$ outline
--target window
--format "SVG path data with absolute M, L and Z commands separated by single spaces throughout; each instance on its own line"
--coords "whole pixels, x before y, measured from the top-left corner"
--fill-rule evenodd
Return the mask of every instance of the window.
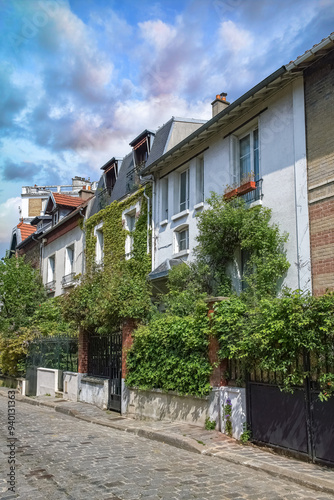
M 127 235 L 125 246 L 125 258 L 129 260 L 132 256 L 133 248 L 133 233 L 135 228 L 136 220 L 136 214 L 135 210 L 131 212 L 130 212 L 125 215 L 126 225 L 126 229 L 131 234 Z
M 197 159 L 196 168 L 196 204 L 203 202 L 204 202 L 204 160 L 203 158 L 199 158 Z
M 186 254 L 189 253 L 189 227 L 185 225 L 183 225 L 183 226 L 176 229 L 175 232 L 175 238 L 174 253 L 177 254 L 182 253 Z
M 55 279 L 55 257 L 54 255 L 48 258 L 47 279 L 47 282 L 50 283 L 54 281 Z
M 180 173 L 179 192 L 179 211 L 181 212 L 189 208 L 189 169 L 188 169 Z
M 53 215 L 53 225 L 56 225 L 58 223 L 59 219 L 59 214 L 58 209 Z
M 161 180 L 161 221 L 168 219 L 168 179 L 166 176 L 165 178 Z
M 258 129 L 256 128 L 239 139 L 239 182 L 242 183 L 244 179 L 249 180 L 250 175 L 254 175 L 254 179 L 255 181 L 259 180 L 259 150 Z
M 69 275 L 73 273 L 74 265 L 74 247 L 73 245 L 66 248 L 65 261 L 65 276 Z
M 103 229 L 103 223 L 100 223 L 100 224 L 96 226 L 94 230 L 94 234 L 96 238 L 96 252 L 95 257 L 96 263 L 97 265 L 101 265 L 103 261 L 104 240 Z

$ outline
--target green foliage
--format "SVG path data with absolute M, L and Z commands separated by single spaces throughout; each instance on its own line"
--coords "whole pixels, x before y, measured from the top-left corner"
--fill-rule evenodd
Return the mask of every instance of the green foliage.
M 301 385 L 306 376 L 316 377 L 321 386 L 322 392 L 321 398 L 326 399 L 334 390 L 334 294 L 328 294 L 321 297 L 314 297 L 303 294 L 299 291 L 292 292 L 286 291 L 281 298 L 263 298 L 255 305 L 251 307 L 240 298 L 234 296 L 216 306 L 215 314 L 213 318 L 213 327 L 219 338 L 221 358 L 240 359 L 246 371 L 259 370 L 273 372 L 280 378 L 282 388 L 291 391 L 295 385 Z M 303 361 L 303 357 L 307 352 L 311 357 L 311 368 L 305 367 Z
M 181 317 L 170 315 L 161 315 L 152 319 L 148 325 L 139 327 L 135 333 L 133 345 L 128 353 L 127 361 L 128 373 L 126 380 L 127 385 L 147 389 L 159 388 L 168 391 L 176 391 L 181 394 L 191 394 L 201 396 L 207 394 L 210 389 L 209 379 L 212 369 L 208 359 L 208 318 L 200 312 L 192 316 Z
M 183 317 L 194 313 L 200 305 L 204 305 L 203 299 L 207 296 L 203 289 L 200 279 L 198 278 L 196 266 L 193 264 L 182 263 L 172 268 L 169 272 L 167 285 L 168 289 L 168 293 L 161 297 L 162 301 L 166 308 L 167 313 L 174 315 Z
M 244 444 L 248 443 L 251 437 L 251 431 L 246 421 L 245 423 L 244 421 L 243 426 L 243 431 L 241 435 L 240 436 L 240 441 Z
M 150 254 L 147 254 L 147 204 L 146 199 L 143 195 L 143 188 L 122 202 L 115 201 L 105 208 L 87 220 L 85 225 L 86 237 L 86 263 L 87 273 L 82 279 L 80 284 L 70 291 L 63 300 L 64 313 L 67 320 L 74 321 L 76 325 L 91 333 L 95 332 L 102 334 L 119 325 L 122 320 L 127 317 L 140 320 L 146 318 L 151 308 L 150 296 L 152 292 L 147 277 L 151 269 L 151 261 Z M 126 236 L 130 233 L 122 226 L 122 212 L 134 205 L 137 201 L 141 201 L 141 207 L 133 233 L 133 250 L 131 259 L 125 261 L 125 246 Z M 95 254 L 96 238 L 94 234 L 94 227 L 101 222 L 103 222 L 102 228 L 104 236 L 104 259 L 102 268 L 96 268 L 95 261 Z M 150 194 L 150 189 L 146 188 L 146 192 Z
M 19 328 L 26 325 L 29 321 L 29 319 L 39 304 L 47 298 L 39 275 L 29 264 L 25 263 L 24 258 L 20 257 L 16 258 L 5 258 L 0 261 L 0 302 L 1 306 L 0 313 L 0 332 L 2 336 L 8 337 Z
M 225 425 L 225 432 L 228 436 L 232 437 L 233 428 L 232 427 L 232 406 L 231 401 L 228 397 L 223 405 L 223 414 Z
M 210 419 L 208 416 L 205 420 L 205 429 L 208 430 L 215 430 L 216 426 L 216 421 L 214 420 L 210 420 Z
M 247 294 L 254 299 L 265 296 L 276 296 L 278 283 L 289 267 L 284 250 L 284 244 L 287 240 L 287 235 L 281 235 L 278 226 L 274 224 L 270 225 L 271 210 L 260 205 L 249 209 L 241 198 L 225 201 L 223 197 L 213 193 L 208 200 L 209 208 L 198 214 L 198 245 L 195 251 L 198 263 L 207 267 L 211 294 L 216 295 L 229 295 L 231 291 L 231 273 L 227 269 L 233 267 L 237 252 L 245 252 L 249 256 L 243 278 Z

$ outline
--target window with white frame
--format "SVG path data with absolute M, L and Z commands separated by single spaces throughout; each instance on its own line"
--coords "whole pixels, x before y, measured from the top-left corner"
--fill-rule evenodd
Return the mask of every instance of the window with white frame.
M 47 282 L 50 283 L 54 281 L 55 281 L 55 255 L 48 257 L 47 275 Z
M 179 178 L 179 212 L 181 212 L 188 209 L 189 207 L 189 169 L 187 169 L 180 173 Z
M 94 229 L 94 235 L 96 238 L 96 248 L 95 257 L 96 263 L 97 265 L 101 265 L 103 261 L 104 247 L 103 223 L 98 224 Z
M 196 167 L 196 204 L 203 202 L 204 202 L 204 157 L 199 157 L 201 158 L 197 158 Z
M 183 225 L 175 230 L 174 235 L 175 235 L 174 242 L 174 252 L 175 254 L 184 253 L 182 252 L 187 253 L 187 250 L 189 250 L 189 228 L 187 225 Z
M 258 181 L 260 176 L 259 173 L 259 135 L 257 125 L 237 137 L 235 136 L 231 136 L 232 142 L 233 172 L 233 182 L 238 185 L 239 185 L 250 180 Z
M 125 223 L 125 228 L 129 233 L 126 238 L 125 249 L 125 258 L 129 260 L 132 256 L 133 250 L 133 233 L 135 229 L 136 219 L 136 212 L 134 209 L 133 211 L 126 213 L 125 217 L 126 225 Z
M 164 177 L 166 178 L 161 179 L 161 221 L 167 220 L 168 218 L 168 177 Z
M 65 276 L 71 275 L 74 271 L 74 245 L 72 245 L 65 248 Z

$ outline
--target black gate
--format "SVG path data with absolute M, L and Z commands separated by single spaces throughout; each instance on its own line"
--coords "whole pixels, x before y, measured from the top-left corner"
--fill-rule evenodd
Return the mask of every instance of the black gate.
M 305 381 L 303 386 L 295 387 L 293 393 L 285 392 L 280 390 L 280 381 L 275 380 L 275 373 L 252 372 L 248 377 L 247 386 L 247 408 L 248 420 L 252 433 L 252 440 L 258 444 L 265 444 L 285 450 L 294 455 L 330 466 L 334 467 L 334 397 L 322 402 L 319 398 L 320 391 L 317 382 L 308 378 Z
M 120 329 L 107 335 L 100 336 L 96 335 L 89 338 L 88 360 L 88 375 L 106 378 L 109 380 L 109 392 L 108 409 L 120 412 L 121 410 L 121 387 L 122 365 L 122 335 Z

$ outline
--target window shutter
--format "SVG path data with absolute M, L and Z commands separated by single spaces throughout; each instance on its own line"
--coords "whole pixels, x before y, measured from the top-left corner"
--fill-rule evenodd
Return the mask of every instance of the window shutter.
M 230 175 L 231 183 L 237 185 L 239 181 L 239 160 L 238 156 L 239 148 L 239 142 L 237 137 L 231 134 L 230 139 Z

